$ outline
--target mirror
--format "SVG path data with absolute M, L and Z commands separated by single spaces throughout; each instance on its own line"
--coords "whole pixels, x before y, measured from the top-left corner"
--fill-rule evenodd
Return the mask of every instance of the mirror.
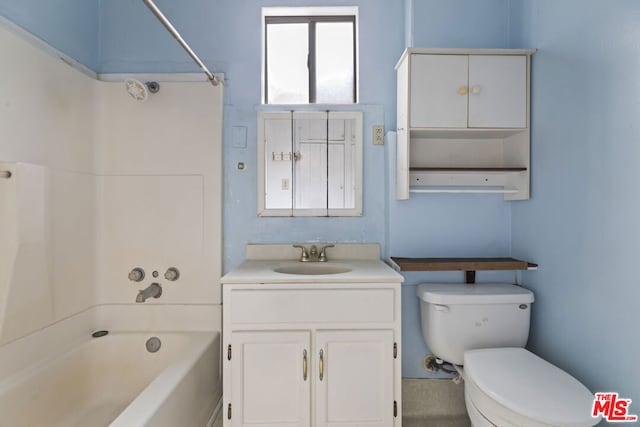
M 362 112 L 259 112 L 258 117 L 258 215 L 263 216 L 361 216 L 362 210 Z

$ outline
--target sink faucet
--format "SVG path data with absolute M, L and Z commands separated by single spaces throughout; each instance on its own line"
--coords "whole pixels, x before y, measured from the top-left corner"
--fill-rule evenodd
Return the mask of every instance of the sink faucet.
M 153 283 L 143 290 L 139 290 L 136 299 L 136 303 L 144 303 L 147 299 L 152 297 L 154 298 L 158 298 L 162 295 L 162 290 L 161 286 L 157 283 Z
M 319 252 L 316 245 L 312 245 L 308 253 L 307 250 L 303 245 L 296 244 L 292 247 L 301 249 L 301 253 L 300 262 L 327 262 L 326 249 L 336 246 L 333 244 L 329 244 L 321 247 Z

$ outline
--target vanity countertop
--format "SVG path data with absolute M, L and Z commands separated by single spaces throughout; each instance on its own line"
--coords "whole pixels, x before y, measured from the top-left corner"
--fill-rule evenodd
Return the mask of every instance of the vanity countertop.
M 227 274 L 222 278 L 222 283 L 226 284 L 303 283 L 384 283 L 395 282 L 401 283 L 404 278 L 381 260 L 353 260 L 345 259 L 319 263 L 312 262 L 304 263 L 293 260 L 247 260 L 238 267 Z M 319 268 L 326 267 L 347 268 L 351 270 L 343 273 L 323 274 L 299 274 L 279 273 L 274 270 L 282 268 L 296 268 L 300 264 L 306 264 L 300 267 L 314 268 L 316 264 L 323 264 Z
M 291 245 L 247 245 L 247 259 L 239 266 L 221 278 L 222 284 L 257 284 L 298 283 L 399 283 L 403 282 L 403 276 L 398 273 L 379 259 L 379 251 L 377 245 L 337 245 L 327 251 L 329 262 L 302 262 L 298 261 L 299 250 L 291 250 Z M 297 274 L 297 270 L 306 271 L 302 274 Z M 276 270 L 290 271 L 286 273 L 280 272 Z M 305 270 L 315 271 L 314 273 Z

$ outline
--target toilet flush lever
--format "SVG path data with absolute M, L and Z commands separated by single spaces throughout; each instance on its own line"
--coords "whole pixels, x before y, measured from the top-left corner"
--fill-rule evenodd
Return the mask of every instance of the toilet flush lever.
M 445 312 L 449 312 L 450 310 L 448 306 L 444 305 L 435 304 L 434 306 L 433 306 L 436 311 Z

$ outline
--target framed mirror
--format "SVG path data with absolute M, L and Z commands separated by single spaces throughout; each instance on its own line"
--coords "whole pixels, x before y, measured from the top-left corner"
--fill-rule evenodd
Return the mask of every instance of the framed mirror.
M 362 216 L 362 112 L 335 112 L 258 112 L 258 216 Z

